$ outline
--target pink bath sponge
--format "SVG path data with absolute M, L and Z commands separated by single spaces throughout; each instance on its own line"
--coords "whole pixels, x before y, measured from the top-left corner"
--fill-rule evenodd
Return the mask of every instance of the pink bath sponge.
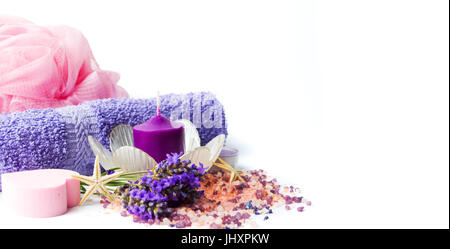
M 127 91 L 117 85 L 119 74 L 115 72 L 101 70 L 96 62 L 86 38 L 77 30 L 64 26 L 42 27 L 20 18 L 0 15 L 0 113 L 6 113 L 31 109 L 52 108 L 78 104 L 84 101 L 107 98 L 128 97 Z

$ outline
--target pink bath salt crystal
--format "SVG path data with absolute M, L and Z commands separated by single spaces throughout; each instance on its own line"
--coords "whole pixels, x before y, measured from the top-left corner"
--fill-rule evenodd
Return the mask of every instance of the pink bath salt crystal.
M 285 206 L 286 210 L 291 210 L 291 207 L 287 205 Z
M 234 206 L 234 204 L 229 202 L 227 202 L 223 204 L 223 206 L 226 212 L 227 211 L 232 211 L 232 210 Z
M 139 220 L 140 220 L 138 216 L 133 216 L 133 222 L 139 222 Z
M 306 204 L 307 206 L 311 206 L 312 202 L 311 204 L 311 201 L 307 201 Z
M 123 210 L 125 211 L 123 211 L 119 214 L 124 217 L 127 217 L 128 215 L 127 211 Z
M 298 207 L 297 210 L 299 212 L 303 212 L 304 211 L 304 207 L 302 206 L 300 207 Z
M 210 228 L 215 229 L 220 229 L 221 228 L 218 224 L 214 223 L 213 222 L 210 226 Z
M 262 199 L 263 197 L 263 191 L 259 190 L 257 190 L 255 194 L 257 199 Z

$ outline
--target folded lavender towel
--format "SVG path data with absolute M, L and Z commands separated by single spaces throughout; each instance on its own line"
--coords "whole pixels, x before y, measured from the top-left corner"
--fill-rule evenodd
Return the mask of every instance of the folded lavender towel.
M 156 99 L 108 99 L 85 102 L 79 105 L 53 109 L 30 110 L 26 111 L 0 115 L 0 174 L 5 173 L 25 170 L 49 168 L 57 168 L 74 170 L 82 174 L 91 174 L 95 157 L 89 146 L 87 138 L 90 134 L 109 149 L 109 134 L 114 127 L 120 124 L 127 124 L 133 126 L 144 122 L 156 113 Z M 203 145 L 219 134 L 227 134 L 226 122 L 223 107 L 213 94 L 206 92 L 183 94 L 172 94 L 161 96 L 161 113 L 173 120 L 184 118 L 191 120 L 197 128 Z M 1 190 L 1 175 L 0 177 L 0 192 Z

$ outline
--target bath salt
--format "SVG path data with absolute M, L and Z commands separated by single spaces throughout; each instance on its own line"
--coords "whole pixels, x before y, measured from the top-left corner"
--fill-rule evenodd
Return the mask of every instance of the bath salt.
M 213 171 L 202 176 L 198 190 L 200 195 L 194 203 L 175 208 L 171 215 L 161 220 L 156 219 L 154 220 L 143 221 L 133 217 L 135 222 L 151 225 L 161 225 L 176 228 L 184 228 L 188 227 L 199 228 L 210 228 L 214 229 L 237 228 L 246 225 L 254 228 L 259 227 L 257 220 L 264 222 L 271 219 L 273 215 L 276 215 L 277 211 L 286 210 L 293 215 L 298 215 L 304 212 L 306 206 L 312 206 L 311 201 L 307 200 L 301 195 L 299 187 L 289 186 L 283 186 L 278 183 L 276 179 L 269 176 L 262 170 L 244 170 L 241 175 L 244 181 L 235 181 L 229 184 L 229 174 L 221 171 Z M 112 209 L 121 213 L 122 216 L 134 216 L 129 214 L 122 208 L 120 198 L 111 202 L 102 197 L 102 203 L 105 208 Z

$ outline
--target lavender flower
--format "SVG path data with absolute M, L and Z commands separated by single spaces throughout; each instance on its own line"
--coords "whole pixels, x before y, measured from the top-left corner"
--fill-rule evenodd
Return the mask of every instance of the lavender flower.
M 190 161 L 182 161 L 178 158 L 182 155 L 174 153 L 167 155 L 167 159 L 159 163 L 154 171 L 150 171 L 135 184 L 124 185 L 118 188 L 117 193 L 122 199 L 122 205 L 127 211 L 143 220 L 151 220 L 169 216 L 173 212 L 173 208 L 184 204 L 193 203 L 197 197 L 202 194 L 196 191 L 200 185 L 200 179 L 206 169 L 201 165 L 190 164 Z

